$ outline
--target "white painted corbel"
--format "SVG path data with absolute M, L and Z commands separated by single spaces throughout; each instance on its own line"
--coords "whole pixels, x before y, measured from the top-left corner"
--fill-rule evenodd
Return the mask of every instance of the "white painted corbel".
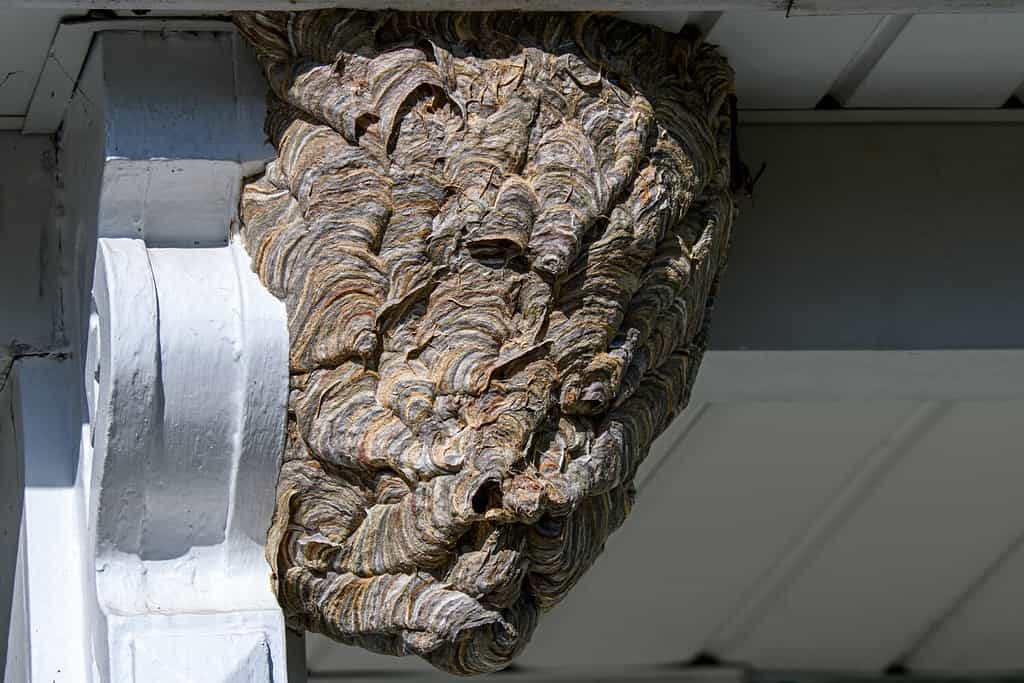
M 194 32 L 113 31 L 97 33 L 63 120 L 60 162 L 65 281 L 63 303 L 81 390 L 81 410 L 68 421 L 83 428 L 65 511 L 26 505 L 27 556 L 58 560 L 66 579 L 47 583 L 48 595 L 30 585 L 25 593 L 28 623 L 66 623 L 59 648 L 41 631 L 29 630 L 30 681 L 270 683 L 289 680 L 284 619 L 274 597 L 263 552 L 283 449 L 288 385 L 288 336 L 284 306 L 260 284 L 242 247 L 230 239 L 243 179 L 273 155 L 262 134 L 265 86 L 251 53 L 222 22 Z
M 98 604 L 107 632 L 110 681 L 204 680 L 213 682 L 285 680 L 283 619 L 270 590 L 263 548 L 282 451 L 287 393 L 287 337 L 283 305 L 262 288 L 239 245 L 207 248 L 148 248 L 141 239 L 105 238 L 99 239 L 85 370 L 92 454 L 86 496 L 87 526 L 93 549 Z

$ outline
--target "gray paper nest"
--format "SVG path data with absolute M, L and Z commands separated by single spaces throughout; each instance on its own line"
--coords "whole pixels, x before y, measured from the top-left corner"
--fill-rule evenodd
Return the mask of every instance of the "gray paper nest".
M 696 36 L 675 36 L 600 15 L 493 13 L 380 13 L 335 10 L 297 13 L 242 13 L 235 17 L 242 34 L 254 45 L 272 90 L 266 129 L 279 154 L 263 176 L 245 188 L 242 201 L 243 239 L 264 284 L 286 304 L 291 342 L 288 442 L 267 549 L 275 589 L 289 624 L 386 654 L 417 654 L 457 675 L 490 672 L 506 666 L 526 645 L 541 613 L 557 604 L 591 565 L 633 504 L 633 477 L 654 439 L 684 406 L 703 352 L 711 298 L 724 262 L 734 207 L 730 181 L 732 149 L 732 73 L 722 58 Z

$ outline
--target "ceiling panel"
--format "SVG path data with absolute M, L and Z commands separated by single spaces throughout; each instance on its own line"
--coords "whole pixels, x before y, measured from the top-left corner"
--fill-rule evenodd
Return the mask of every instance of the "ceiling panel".
M 640 494 L 626 525 L 609 539 L 605 552 L 562 604 L 542 619 L 536 635 L 521 659 L 523 666 L 650 664 L 687 660 L 697 652 L 743 594 L 801 534 L 863 458 L 914 408 L 910 402 L 878 402 L 870 403 L 777 403 L 721 404 L 709 406 Z M 615 648 L 595 648 L 594 643 L 616 643 Z
M 1015 436 L 1024 401 L 958 403 L 945 405 L 928 431 L 918 431 L 902 459 L 884 463 L 870 486 L 848 495 L 870 455 L 900 439 L 901 426 L 922 410 L 918 402 L 846 402 L 713 404 L 704 406 L 675 450 L 642 491 L 625 529 L 610 538 L 606 552 L 562 604 L 546 616 L 517 666 L 528 672 L 556 667 L 651 666 L 686 660 L 712 643 L 714 653 L 761 668 L 874 670 L 915 651 L 911 665 L 922 670 L 1005 670 L 1024 666 L 1019 641 L 1024 551 L 1008 552 L 1024 527 L 1018 487 L 1024 468 Z M 309 665 L 312 670 L 345 672 L 346 680 L 357 673 L 430 671 L 423 661 L 382 657 L 310 636 Z M 724 650 L 711 638 L 745 609 L 735 608 L 757 592 L 765 595 Z M 830 514 L 836 497 L 851 499 L 837 523 L 816 537 L 808 533 Z M 773 571 L 795 553 L 804 560 L 785 576 Z M 595 648 L 593 643 L 615 643 L 615 648 Z
M 736 73 L 736 87 L 741 107 L 747 109 L 812 109 L 875 29 L 881 19 L 877 16 L 840 16 L 786 17 L 782 14 L 728 13 L 722 15 L 714 25 L 708 37 L 709 41 L 720 45 Z
M 747 635 L 730 655 L 766 668 L 879 671 L 915 649 L 918 642 L 998 559 L 1024 529 L 1024 509 L 1021 505 L 1020 484 L 1024 474 L 1019 438 L 1019 424 L 1024 402 L 1019 401 L 958 403 L 898 462 L 843 525 L 832 533 L 819 551 L 748 627 Z
M 61 10 L 22 10 L 0 9 L 0 116 L 21 116 L 25 114 L 50 44 L 62 14 Z
M 939 627 L 911 659 L 909 663 L 911 670 L 933 672 L 977 672 L 1024 671 L 1024 647 L 1021 642 L 1024 630 L 1024 544 L 1019 542 L 952 614 Z
M 850 107 L 935 107 L 960 108 L 1001 106 L 1024 81 L 1024 14 L 1000 15 L 922 15 L 913 17 L 847 102 Z

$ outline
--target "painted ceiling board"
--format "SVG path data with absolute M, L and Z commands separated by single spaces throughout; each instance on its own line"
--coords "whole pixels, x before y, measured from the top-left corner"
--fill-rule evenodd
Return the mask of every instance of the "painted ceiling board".
M 924 15 L 914 16 L 846 103 L 851 107 L 947 107 L 951 108 L 1000 107 L 1024 81 L 1024 15 L 962 15 Z
M 640 6 L 659 9 L 681 6 L 697 11 L 772 12 L 783 14 L 836 14 L 955 12 L 1024 12 L 1019 0 L 803 0 L 790 4 L 783 0 L 485 0 L 350 0 L 344 4 L 353 8 L 423 10 L 488 10 L 501 9 L 566 11 L 635 9 Z M 249 9 L 276 10 L 302 10 L 337 6 L 336 0 L 160 0 L 157 4 L 152 0 L 0 0 L 0 5 L 15 7 L 60 7 L 122 10 L 126 7 L 157 7 L 179 11 L 211 11 Z
M 825 95 L 836 78 L 869 37 L 882 18 L 875 16 L 841 16 L 787 17 L 782 14 L 757 14 L 725 13 L 716 22 L 708 37 L 710 42 L 720 45 L 736 73 L 736 88 L 740 107 L 747 109 L 811 109 Z
M 46 57 L 49 46 L 63 12 L 59 10 L 15 10 L 3 8 L 0 12 L 0 116 L 23 116 L 26 112 L 39 74 Z
M 913 671 L 936 672 L 991 672 L 1024 670 L 1024 647 L 1021 640 L 1024 628 L 1024 544 L 1019 542 L 1006 557 L 963 603 L 945 619 L 910 660 L 908 665 Z
M 1024 471 L 1018 432 L 1023 401 L 953 403 L 948 413 L 908 451 L 855 510 L 780 592 L 747 626 L 746 636 L 729 656 L 753 662 L 762 668 L 879 671 L 913 650 L 917 642 L 1006 550 L 1024 529 L 1024 509 L 1020 504 L 1020 484 Z
M 716 300 L 710 343 L 714 349 L 917 350 L 1024 348 L 1024 324 L 1020 297 L 1005 294 L 1024 291 L 1024 230 L 1020 230 L 1024 207 L 1024 125 L 893 125 L 774 125 L 742 127 L 739 138 L 744 158 L 753 170 L 766 163 L 751 205 L 745 205 L 734 229 L 728 269 Z
M 520 662 L 527 667 L 666 663 L 691 658 L 743 594 L 801 534 L 867 453 L 915 407 L 912 402 L 877 402 L 869 403 L 773 403 L 710 405 L 652 480 L 642 490 L 624 527 L 609 538 L 605 552 L 563 602 L 545 616 Z M 615 647 L 595 648 L 593 643 L 614 643 Z

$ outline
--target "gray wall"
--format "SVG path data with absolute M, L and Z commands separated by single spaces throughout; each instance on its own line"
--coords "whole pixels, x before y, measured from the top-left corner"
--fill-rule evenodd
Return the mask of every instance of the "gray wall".
M 745 160 L 755 171 L 765 161 L 765 173 L 735 226 L 732 249 L 711 333 L 711 346 L 720 349 L 900 349 L 1024 348 L 1024 124 L 829 125 L 762 125 L 743 128 L 740 139 Z

